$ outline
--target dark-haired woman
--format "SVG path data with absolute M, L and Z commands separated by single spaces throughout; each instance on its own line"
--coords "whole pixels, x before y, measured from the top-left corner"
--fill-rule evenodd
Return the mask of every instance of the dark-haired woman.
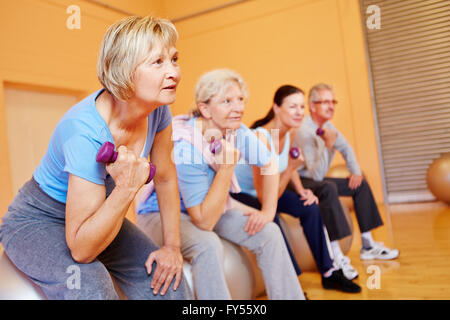
M 278 203 L 277 212 L 283 212 L 299 218 L 309 245 L 314 257 L 318 269 L 322 275 L 322 286 L 327 289 L 335 289 L 347 292 L 356 293 L 362 291 L 359 286 L 346 278 L 340 269 L 334 268 L 328 249 L 322 221 L 318 205 L 318 200 L 311 190 L 303 188 L 300 178 L 296 170 L 303 161 L 301 153 L 296 159 L 289 155 L 293 139 L 293 130 L 299 127 L 304 116 L 304 94 L 302 90 L 294 86 L 286 85 L 279 88 L 275 94 L 273 104 L 266 117 L 255 122 L 251 127 L 255 132 L 260 140 L 271 150 L 272 156 L 279 167 L 280 177 L 278 192 Z M 245 204 L 260 209 L 261 187 L 253 177 L 250 165 L 238 165 L 235 170 L 242 192 L 238 194 L 232 194 L 233 198 Z M 302 273 L 294 256 L 290 250 L 291 259 L 298 274 Z M 290 180 L 295 187 L 296 192 L 285 189 Z M 274 220 L 281 228 L 277 214 Z

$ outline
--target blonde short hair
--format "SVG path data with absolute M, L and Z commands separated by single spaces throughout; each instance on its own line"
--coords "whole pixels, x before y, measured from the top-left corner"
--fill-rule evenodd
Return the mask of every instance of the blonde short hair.
M 165 47 L 175 46 L 178 36 L 176 28 L 169 20 L 155 18 L 148 16 L 144 17 L 132 16 L 118 21 L 109 27 L 103 39 L 101 46 L 97 64 L 97 71 L 98 79 L 105 89 L 117 98 L 124 101 L 129 99 L 134 93 L 134 87 L 133 80 L 135 71 L 138 65 L 145 61 L 155 46 L 159 44 Z
M 248 100 L 248 93 L 247 86 L 242 77 L 235 71 L 228 69 L 216 69 L 203 74 L 200 78 L 197 83 L 195 87 L 195 104 L 197 105 L 200 103 L 209 103 L 212 97 L 222 95 L 229 87 L 232 83 L 236 83 L 240 88 L 245 100 Z M 190 113 L 194 116 L 200 116 L 201 114 L 196 106 Z

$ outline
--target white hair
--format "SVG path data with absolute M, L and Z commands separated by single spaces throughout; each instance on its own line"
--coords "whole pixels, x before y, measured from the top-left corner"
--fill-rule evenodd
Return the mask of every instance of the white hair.
M 333 93 L 334 96 L 334 90 L 332 86 L 328 84 L 322 83 L 320 83 L 315 85 L 310 89 L 308 99 L 309 102 L 315 101 L 319 98 L 318 95 L 319 91 L 326 90 L 327 90 Z
M 228 89 L 230 85 L 234 83 L 238 84 L 243 95 L 246 101 L 248 98 L 248 94 L 247 85 L 239 74 L 235 71 L 228 69 L 216 69 L 203 74 L 200 78 L 197 83 L 195 87 L 195 102 L 197 106 L 200 103 L 209 103 L 212 97 L 216 96 L 220 96 Z M 192 113 L 195 117 L 200 115 L 198 108 L 194 108 Z

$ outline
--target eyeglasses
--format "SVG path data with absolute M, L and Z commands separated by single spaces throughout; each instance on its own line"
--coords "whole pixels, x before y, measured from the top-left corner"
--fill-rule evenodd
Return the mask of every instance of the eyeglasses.
M 314 104 L 329 105 L 327 106 L 333 105 L 337 105 L 338 103 L 338 101 L 336 100 L 319 100 L 317 101 L 313 101 Z

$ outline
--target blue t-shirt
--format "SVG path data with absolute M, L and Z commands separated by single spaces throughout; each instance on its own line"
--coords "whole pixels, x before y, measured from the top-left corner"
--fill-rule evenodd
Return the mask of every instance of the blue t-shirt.
M 87 97 L 68 110 L 57 125 L 51 137 L 47 151 L 33 175 L 36 181 L 44 192 L 58 201 L 66 204 L 69 174 L 72 174 L 94 183 L 103 185 L 107 174 L 104 164 L 96 163 L 96 155 L 102 144 L 107 141 L 115 143 L 108 126 L 97 110 L 95 103 L 96 98 L 105 90 L 101 89 Z M 148 129 L 146 141 L 141 157 L 148 157 L 156 133 L 167 127 L 171 122 L 171 114 L 168 106 L 162 106 L 153 111 L 148 117 Z
M 201 204 L 206 196 L 214 179 L 216 172 L 208 165 L 200 151 L 196 149 L 193 145 L 185 140 L 179 140 L 174 142 L 174 157 L 178 178 L 178 185 L 180 190 L 181 206 L 181 211 L 186 213 L 188 208 Z M 242 124 L 236 131 L 236 147 L 241 153 L 241 158 L 236 165 L 238 167 L 247 163 L 261 167 L 269 163 L 271 156 L 270 152 L 249 128 Z M 155 212 L 159 212 L 156 194 L 154 191 L 138 208 L 137 212 L 140 214 Z M 194 126 L 196 118 L 189 119 L 188 124 Z
M 279 155 L 275 152 L 275 148 L 272 136 L 269 131 L 261 127 L 259 127 L 254 130 L 264 133 L 268 139 L 271 149 L 273 158 L 278 167 L 279 173 L 281 173 L 287 168 L 289 157 L 290 137 L 289 133 L 286 138 L 284 146 L 282 151 Z M 236 166 L 235 171 L 241 190 L 241 192 L 257 197 L 256 190 L 254 184 L 253 173 L 251 167 L 248 163 L 246 163 L 239 166 Z

